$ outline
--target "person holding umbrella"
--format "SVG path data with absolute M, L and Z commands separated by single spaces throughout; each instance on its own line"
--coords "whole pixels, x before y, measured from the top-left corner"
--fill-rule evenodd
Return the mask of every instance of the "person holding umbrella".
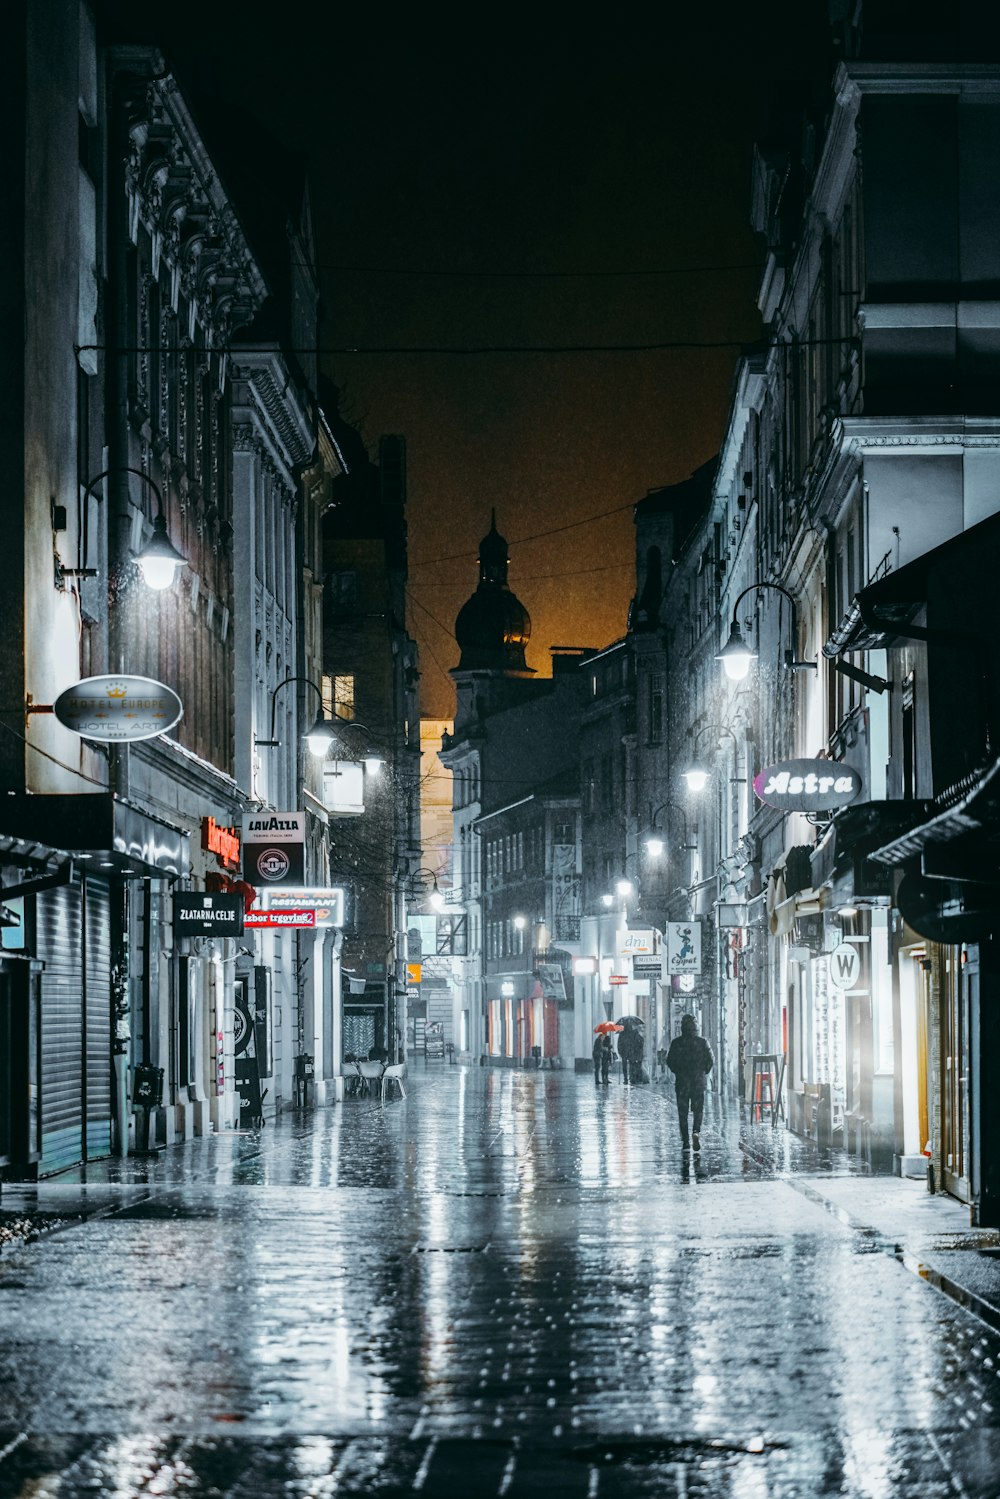
M 642 1019 L 637 1016 L 622 1016 L 622 1035 L 618 1045 L 618 1053 L 623 1062 L 624 1083 L 638 1084 L 642 1081 L 645 1034 Z
M 623 1029 L 612 1022 L 604 1022 L 595 1027 L 596 1035 L 592 1054 L 593 1058 L 595 1085 L 608 1085 L 610 1069 L 614 1056 L 610 1034 Z

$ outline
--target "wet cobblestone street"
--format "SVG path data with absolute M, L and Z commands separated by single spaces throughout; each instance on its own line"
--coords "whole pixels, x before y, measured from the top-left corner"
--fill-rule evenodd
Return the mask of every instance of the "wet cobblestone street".
M 856 1177 L 845 1160 L 819 1161 L 783 1131 L 748 1124 L 735 1105 L 708 1112 L 699 1156 L 682 1154 L 672 1096 L 665 1086 L 597 1089 L 583 1074 L 466 1069 L 416 1063 L 403 1101 L 360 1100 L 292 1116 L 256 1135 L 198 1141 L 163 1152 L 155 1161 L 106 1164 L 32 1188 L 3 1187 L 4 1211 L 50 1213 L 66 1226 L 0 1256 L 0 1495 L 288 1495 L 493 1494 L 785 1496 L 1000 1495 L 1000 1312 L 995 1234 L 969 1231 L 966 1210 L 912 1182 Z

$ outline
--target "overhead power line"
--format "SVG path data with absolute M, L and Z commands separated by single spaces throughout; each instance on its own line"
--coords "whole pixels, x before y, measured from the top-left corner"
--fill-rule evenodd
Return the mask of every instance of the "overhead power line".
M 708 352 L 732 349 L 756 349 L 763 353 L 779 350 L 796 352 L 808 348 L 861 343 L 857 335 L 832 338 L 778 340 L 766 345 L 760 339 L 734 338 L 715 340 L 671 340 L 637 343 L 550 345 L 539 344 L 395 345 L 348 345 L 328 344 L 301 346 L 279 342 L 263 345 L 239 344 L 197 349 L 200 354 L 224 354 L 237 361 L 241 354 L 260 354 L 291 353 L 301 356 L 319 357 L 332 355 L 363 356 L 452 356 L 532 354 L 551 355 L 660 352 L 681 351 Z M 93 351 L 118 355 L 131 354 L 187 354 L 188 349 L 172 345 L 112 346 L 89 344 L 74 346 L 75 352 Z
M 640 501 L 630 501 L 629 503 L 601 513 L 524 537 L 511 539 L 510 545 L 522 545 L 592 523 L 631 510 Z M 449 561 L 478 556 L 478 548 L 455 554 L 449 554 L 436 558 L 428 558 L 410 562 L 410 568 L 442 564 Z
M 325 270 L 341 274 L 378 275 L 394 277 L 420 277 L 450 279 L 492 279 L 503 280 L 653 278 L 683 275 L 709 275 L 746 270 L 760 271 L 760 262 L 743 262 L 712 266 L 692 266 L 645 268 L 611 268 L 595 270 L 515 270 L 395 267 L 340 264 L 318 261 L 313 263 L 297 262 L 300 268 L 314 271 Z

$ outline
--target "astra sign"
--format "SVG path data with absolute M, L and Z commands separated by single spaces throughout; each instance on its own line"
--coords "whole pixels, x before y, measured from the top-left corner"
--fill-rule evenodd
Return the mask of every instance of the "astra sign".
M 856 770 L 839 762 L 816 759 L 796 759 L 782 762 L 765 768 L 754 778 L 753 787 L 756 797 L 767 805 L 786 811 L 818 812 L 842 808 L 857 799 L 862 789 L 862 779 Z

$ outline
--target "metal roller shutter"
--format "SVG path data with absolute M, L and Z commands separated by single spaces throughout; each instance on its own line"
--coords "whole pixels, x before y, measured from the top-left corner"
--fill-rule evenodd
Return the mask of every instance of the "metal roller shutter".
M 80 958 L 81 916 L 81 895 L 79 887 L 67 885 L 35 896 L 38 956 L 45 964 L 42 976 L 42 1145 L 41 1174 L 48 1174 L 78 1163 L 82 1158 L 82 1045 L 83 1027 Z
M 86 1022 L 86 1158 L 91 1159 L 107 1156 L 111 1148 L 111 1068 L 110 969 L 110 898 L 108 881 L 88 877 L 86 884 L 87 971 Z

